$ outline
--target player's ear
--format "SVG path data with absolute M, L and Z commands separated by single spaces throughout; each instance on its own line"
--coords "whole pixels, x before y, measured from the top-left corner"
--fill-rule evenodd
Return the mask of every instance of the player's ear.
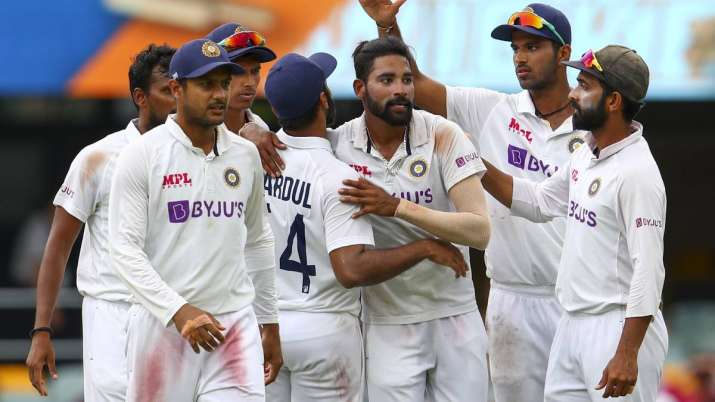
M 355 94 L 358 98 L 363 99 L 363 95 L 365 87 L 365 85 L 363 81 L 359 79 L 355 79 L 353 83 L 353 87 L 354 91 Z
M 146 95 L 142 89 L 138 87 L 134 88 L 131 95 L 134 102 L 139 108 L 146 106 L 147 98 L 146 100 Z
M 571 53 L 572 49 L 570 44 L 565 44 L 559 48 L 558 55 L 558 60 L 561 61 L 569 61 L 571 56 Z
M 328 94 L 324 91 L 320 93 L 320 95 L 319 100 L 323 109 L 327 110 L 331 107 L 330 106 L 328 98 Z
M 621 93 L 617 91 L 613 91 L 607 96 L 606 101 L 606 109 L 610 112 L 614 113 L 616 112 L 621 113 L 619 112 L 624 106 L 624 101 L 623 97 Z
M 182 89 L 182 85 L 178 80 L 172 79 L 170 79 L 168 84 L 173 97 L 176 99 L 178 99 L 180 92 Z

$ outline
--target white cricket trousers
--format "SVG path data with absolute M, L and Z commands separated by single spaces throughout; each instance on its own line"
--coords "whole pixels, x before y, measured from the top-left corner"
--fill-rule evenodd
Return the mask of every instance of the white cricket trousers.
M 184 402 L 265 401 L 265 390 L 263 376 L 263 354 L 258 325 L 251 305 L 238 311 L 214 316 L 225 328 L 225 342 L 212 352 L 201 349 L 199 354 L 195 353 L 188 342 L 179 333 L 173 324 L 165 327 L 141 305 L 135 304 L 129 309 L 127 353 L 127 362 L 129 370 L 129 382 L 126 400 L 130 402 Z
M 366 365 L 367 389 L 370 402 L 417 402 L 421 401 L 438 402 L 483 402 L 487 401 L 488 383 L 488 374 L 486 357 L 487 347 L 487 337 L 481 317 L 476 310 L 468 313 L 412 324 L 386 325 L 366 324 Z
M 284 363 L 275 382 L 266 387 L 266 402 L 296 402 L 309 401 L 332 402 L 361 402 L 363 397 L 364 377 L 364 360 L 362 336 L 358 318 L 348 313 L 315 313 L 291 311 L 280 311 L 279 316 L 281 340 Z
M 127 377 L 127 369 L 125 351 L 123 346 L 126 342 L 126 326 L 130 304 L 122 302 L 113 302 L 84 296 L 82 306 L 83 361 L 84 401 L 89 402 L 122 402 L 126 401 Z
M 608 363 L 614 355 L 619 342 L 625 318 L 625 309 L 618 308 L 602 314 L 593 315 L 565 313 L 560 321 L 551 351 L 546 380 L 545 402 L 590 402 L 603 401 L 603 390 L 595 390 Z M 660 310 L 649 326 L 638 354 L 638 375 L 634 392 L 626 397 L 616 398 L 608 398 L 609 401 L 652 402 L 656 400 L 661 379 L 662 370 L 668 346 L 668 335 L 662 315 Z
M 489 365 L 495 402 L 530 402 L 542 400 L 550 349 L 563 310 L 555 296 L 553 286 L 510 286 L 492 281 L 486 315 L 486 327 L 489 340 Z

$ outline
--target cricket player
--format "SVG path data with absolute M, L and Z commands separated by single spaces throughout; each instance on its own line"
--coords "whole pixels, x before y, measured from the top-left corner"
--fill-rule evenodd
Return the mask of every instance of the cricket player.
M 239 24 L 235 23 L 226 23 L 216 28 L 205 37 L 220 45 L 226 50 L 230 60 L 239 65 L 244 71 L 240 73 L 233 72 L 232 77 L 228 105 L 225 116 L 225 127 L 229 132 L 238 133 L 245 123 L 252 122 L 267 130 L 268 126 L 258 115 L 253 113 L 250 108 L 253 103 L 260 80 L 261 64 L 274 60 L 276 56 L 272 50 L 265 46 L 266 40 L 260 33 L 248 30 Z M 264 383 L 268 384 L 274 381 L 282 364 L 282 355 L 280 343 L 273 344 L 269 341 L 279 339 L 279 329 L 277 324 L 265 324 L 260 326 L 260 330 L 263 341 L 263 347 L 266 360 L 264 364 L 266 370 Z M 269 361 L 269 357 L 274 360 Z
M 567 164 L 548 180 L 538 183 L 524 178 L 512 177 L 490 166 L 484 180 L 486 188 L 514 214 L 540 223 L 557 216 L 566 216 L 566 235 L 556 286 L 556 294 L 566 313 L 560 320 L 550 356 L 545 389 L 545 401 L 596 401 L 611 397 L 626 401 L 643 402 L 656 400 L 667 347 L 667 334 L 660 308 L 665 272 L 663 262 L 663 238 L 666 214 L 666 194 L 658 167 L 643 136 L 643 126 L 632 119 L 642 106 L 649 82 L 648 66 L 634 50 L 622 46 L 610 45 L 596 52 L 588 50 L 580 60 L 564 63 L 579 70 L 578 85 L 569 94 L 574 110 L 574 128 L 591 131 L 585 136 L 585 145 L 578 149 Z
M 254 146 L 230 133 L 222 126 L 227 106 L 232 72 L 240 72 L 242 67 L 230 62 L 224 49 L 208 39 L 196 39 L 185 44 L 175 53 L 170 65 L 170 89 L 177 102 L 177 112 L 146 136 L 128 146 L 118 159 L 109 202 L 109 221 L 112 264 L 132 293 L 126 349 L 129 370 L 128 401 L 264 401 L 263 353 L 257 325 L 277 322 L 272 232 L 264 216 L 265 207 L 259 158 Z
M 439 238 L 458 244 L 465 258 L 469 259 L 468 246 L 484 250 L 489 240 L 490 232 L 485 200 L 480 180 L 484 167 L 468 136 L 455 124 L 439 116 L 421 111 L 413 112 L 414 87 L 408 47 L 397 38 L 382 38 L 360 43 L 353 54 L 356 77 L 353 87 L 364 108 L 364 114 L 340 127 L 331 139 L 338 158 L 351 164 L 364 174 L 362 179 L 344 181 L 347 187 L 340 190 L 342 201 L 358 205 L 360 209 L 355 218 L 369 213 L 378 247 L 391 247 L 424 238 Z M 445 270 L 436 270 L 432 261 L 423 261 L 415 267 L 390 280 L 364 289 L 368 396 L 371 401 L 486 401 L 488 385 L 486 356 L 487 340 L 484 326 L 478 312 L 470 273 L 467 278 L 456 278 Z
M 505 24 L 497 26 L 490 35 L 495 39 L 510 42 L 516 76 L 523 91 L 515 94 L 507 94 L 481 88 L 450 87 L 433 80 L 420 71 L 412 58 L 416 103 L 425 110 L 444 116 L 458 124 L 471 135 L 472 142 L 484 158 L 511 175 L 535 181 L 545 180 L 564 166 L 573 151 L 583 143 L 584 133 L 573 128 L 572 119 L 573 110 L 568 101 L 569 86 L 565 67 L 559 62 L 569 60 L 571 51 L 571 29 L 567 17 L 560 11 L 547 5 L 535 3 L 511 15 Z M 537 224 L 512 215 L 495 199 L 488 197 L 489 212 L 492 224 L 492 237 L 485 254 L 487 276 L 492 280 L 486 315 L 486 324 L 489 335 L 489 352 L 490 372 L 496 402 L 531 402 L 539 399 L 543 392 L 550 348 L 562 310 L 555 297 L 554 288 L 563 240 L 565 224 L 563 218 Z M 395 15 L 404 1 L 361 0 L 364 9 L 376 22 L 380 36 L 401 36 Z
M 237 23 L 226 23 L 214 29 L 206 37 L 224 47 L 227 51 L 231 61 L 241 66 L 245 72 L 233 75 L 228 110 L 227 108 L 225 123 L 230 132 L 238 133 L 245 123 L 253 122 L 268 130 L 267 124 L 258 115 L 253 113 L 250 109 L 254 101 L 261 78 L 261 64 L 276 60 L 276 54 L 267 46 L 265 37 L 258 32 L 252 31 Z
M 335 158 L 328 140 L 326 127 L 335 117 L 334 105 L 325 81 L 334 70 L 337 62 L 330 54 L 318 53 L 306 58 L 296 54 L 289 54 L 279 60 L 269 73 L 266 84 L 266 95 L 283 128 L 276 135 L 288 148 L 279 152 L 288 165 L 283 175 L 276 178 L 266 175 L 264 181 L 265 194 L 268 201 L 270 222 L 276 239 L 276 259 L 280 262 L 277 277 L 279 296 L 279 316 L 285 363 L 276 382 L 267 388 L 267 401 L 361 401 L 363 386 L 363 348 L 358 316 L 360 309 L 360 293 L 358 286 L 372 285 L 394 277 L 423 260 L 430 260 L 444 265 L 431 264 L 436 270 L 443 271 L 447 265 L 459 275 L 466 276 L 467 266 L 460 251 L 449 243 L 435 240 L 420 240 L 388 249 L 374 250 L 372 228 L 365 218 L 353 219 L 359 208 L 341 202 L 338 192 L 343 180 L 357 180 L 359 176 L 351 167 Z
M 82 314 L 83 338 L 84 398 L 87 402 L 99 401 L 125 401 L 126 385 L 126 365 L 123 349 L 117 346 L 125 343 L 125 326 L 128 315 L 130 292 L 111 267 L 109 261 L 108 202 L 112 176 L 119 153 L 131 141 L 163 122 L 175 108 L 175 101 L 169 89 L 169 63 L 176 49 L 151 44 L 136 55 L 129 69 L 129 87 L 133 102 L 138 112 L 138 118 L 131 120 L 125 129 L 115 132 L 84 148 L 75 158 L 63 183 L 54 200 L 55 209 L 52 227 L 38 275 L 36 316 L 34 328 L 31 332 L 32 343 L 27 358 L 30 380 L 39 393 L 44 396 L 49 395 L 43 371 L 46 365 L 53 380 L 59 376 L 55 367 L 55 355 L 51 339 L 53 332 L 50 324 L 71 249 L 83 225 L 84 231 L 77 270 L 77 287 L 83 298 Z

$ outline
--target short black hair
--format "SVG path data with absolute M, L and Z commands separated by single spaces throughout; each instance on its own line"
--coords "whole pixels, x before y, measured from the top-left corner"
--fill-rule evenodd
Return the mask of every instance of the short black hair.
M 391 36 L 367 41 L 363 41 L 359 43 L 352 54 L 356 77 L 362 81 L 366 82 L 374 64 L 374 60 L 379 57 L 391 55 L 397 55 L 402 56 L 411 61 L 411 55 L 408 47 L 401 39 Z
M 163 45 L 150 44 L 149 46 L 138 53 L 134 58 L 128 72 L 130 95 L 133 94 L 134 88 L 139 88 L 148 93 L 150 87 L 152 70 L 157 66 L 164 72 L 168 73 L 171 59 L 177 50 L 165 44 Z M 132 95 L 132 101 L 138 109 L 138 106 L 134 101 Z
M 635 101 L 627 98 L 621 92 L 602 81 L 598 80 L 603 90 L 602 101 L 604 101 L 605 97 L 609 95 L 613 92 L 620 92 L 623 103 L 623 107 L 621 111 L 624 119 L 626 122 L 630 123 L 640 111 L 644 105 L 644 103 Z
M 280 126 L 285 130 L 294 131 L 303 129 L 307 127 L 312 124 L 316 117 L 319 109 L 320 96 L 313 105 L 305 112 L 302 115 L 295 118 L 287 119 L 278 119 Z M 324 81 L 323 86 L 323 92 L 328 91 L 327 85 Z

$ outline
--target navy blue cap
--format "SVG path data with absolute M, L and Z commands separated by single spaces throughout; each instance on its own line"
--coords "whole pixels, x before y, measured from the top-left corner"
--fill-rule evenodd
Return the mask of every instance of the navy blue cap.
M 266 79 L 265 88 L 265 95 L 279 119 L 293 119 L 301 116 L 314 106 L 323 90 L 323 86 L 326 80 L 336 68 L 337 62 L 334 57 L 326 53 L 316 53 L 307 58 L 295 53 L 289 53 L 277 61 L 270 70 Z
M 536 3 L 531 3 L 523 11 L 530 11 L 539 16 L 551 24 L 559 34 L 563 40 L 563 44 L 571 44 L 571 29 L 570 24 L 566 16 L 559 10 L 546 4 Z M 553 41 L 562 44 L 561 39 L 551 31 L 548 27 L 544 26 L 540 29 L 526 26 L 504 24 L 496 27 L 491 34 L 492 38 L 504 41 L 512 41 L 512 33 L 516 30 L 545 38 Z
M 169 70 L 170 78 L 177 79 L 194 78 L 202 76 L 219 67 L 228 66 L 232 74 L 239 74 L 246 71 L 238 65 L 230 61 L 225 50 L 214 42 L 208 39 L 196 39 L 186 43 L 179 48 L 171 59 Z
M 264 63 L 276 59 L 276 54 L 269 48 L 265 46 L 252 46 L 241 49 L 234 50 L 228 53 L 229 58 L 232 60 L 242 56 L 249 55 L 254 56 L 259 63 Z M 226 23 L 211 31 L 206 37 L 206 38 L 218 43 L 230 36 L 237 33 L 250 30 L 237 23 Z

